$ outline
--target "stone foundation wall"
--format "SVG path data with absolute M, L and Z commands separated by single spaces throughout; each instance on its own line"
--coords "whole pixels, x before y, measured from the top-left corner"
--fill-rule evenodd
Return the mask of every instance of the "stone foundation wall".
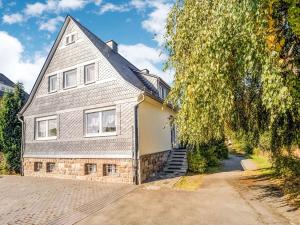
M 170 150 L 167 151 L 150 154 L 140 156 L 140 166 L 141 182 L 142 182 L 154 175 L 158 172 L 163 169 L 163 167 L 167 160 L 170 152 Z
M 24 170 L 24 176 L 50 177 L 61 178 L 74 179 L 89 180 L 105 182 L 126 183 L 133 183 L 133 168 L 131 159 L 72 159 L 50 158 L 24 158 L 24 164 L 23 162 Z M 117 171 L 116 175 L 110 176 L 104 176 L 103 165 L 105 164 L 116 164 Z M 90 174 L 86 174 L 85 169 L 85 164 L 96 164 L 97 169 L 95 173 Z M 46 163 L 55 163 L 55 166 L 53 172 L 46 172 Z M 34 171 L 34 162 L 42 162 L 42 167 L 40 171 Z

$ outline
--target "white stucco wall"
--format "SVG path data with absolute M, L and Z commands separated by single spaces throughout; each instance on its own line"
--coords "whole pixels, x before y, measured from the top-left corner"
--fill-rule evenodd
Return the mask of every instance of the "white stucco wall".
M 139 149 L 140 155 L 144 155 L 173 149 L 172 148 L 171 141 L 171 130 L 170 123 L 169 119 L 170 115 L 176 115 L 173 111 L 167 107 L 165 107 L 160 103 L 148 98 L 139 105 L 138 112 L 139 137 Z

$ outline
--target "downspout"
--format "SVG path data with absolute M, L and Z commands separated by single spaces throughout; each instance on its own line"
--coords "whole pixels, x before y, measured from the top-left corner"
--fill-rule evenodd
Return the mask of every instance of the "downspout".
M 140 104 L 145 100 L 145 96 L 143 92 L 142 95 L 141 93 L 142 99 L 138 101 L 134 108 L 134 136 L 135 140 L 134 151 L 134 158 L 135 164 L 134 162 L 135 172 L 135 181 L 136 185 L 142 184 L 141 183 L 140 164 L 139 155 L 139 141 L 138 143 L 139 138 L 138 131 L 139 133 L 138 126 L 138 108 L 139 104 Z
M 18 119 L 21 123 L 22 129 L 21 146 L 20 163 L 21 161 L 21 176 L 24 176 L 23 158 L 24 148 L 24 140 L 25 136 L 24 138 L 25 131 L 24 133 L 25 127 L 23 126 L 25 126 L 23 118 L 20 114 L 17 114 Z

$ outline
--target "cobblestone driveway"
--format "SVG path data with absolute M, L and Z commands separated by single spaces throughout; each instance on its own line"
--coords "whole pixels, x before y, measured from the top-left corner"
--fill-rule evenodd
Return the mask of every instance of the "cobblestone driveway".
M 67 180 L 47 178 L 22 177 L 18 176 L 2 176 L 0 179 L 0 188 L 1 192 L 0 201 L 0 218 L 1 224 L 28 224 L 32 225 L 43 224 L 72 224 L 79 221 L 97 211 L 103 208 L 131 191 L 136 187 L 134 185 L 118 184 L 105 184 L 97 182 L 93 182 L 76 180 Z

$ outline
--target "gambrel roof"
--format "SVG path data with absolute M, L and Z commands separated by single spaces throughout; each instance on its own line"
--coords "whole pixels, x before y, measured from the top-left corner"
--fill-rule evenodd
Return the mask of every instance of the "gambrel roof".
M 56 48 L 57 48 L 70 20 L 72 20 L 81 30 L 88 38 L 93 44 L 102 54 L 114 68 L 123 78 L 125 80 L 140 90 L 145 92 L 149 96 L 155 99 L 159 99 L 157 89 L 146 80 L 143 76 L 143 72 L 127 60 L 117 52 L 113 50 L 104 42 L 84 26 L 77 21 L 71 16 L 67 16 L 63 25 L 53 45 L 47 58 L 37 79 L 35 83 L 31 92 L 28 100 L 20 112 L 22 114 L 31 102 L 38 87 L 55 52 Z M 169 88 L 165 81 L 163 83 Z M 155 76 L 153 75 L 146 74 L 150 76 Z M 160 80 L 162 79 L 156 76 Z

